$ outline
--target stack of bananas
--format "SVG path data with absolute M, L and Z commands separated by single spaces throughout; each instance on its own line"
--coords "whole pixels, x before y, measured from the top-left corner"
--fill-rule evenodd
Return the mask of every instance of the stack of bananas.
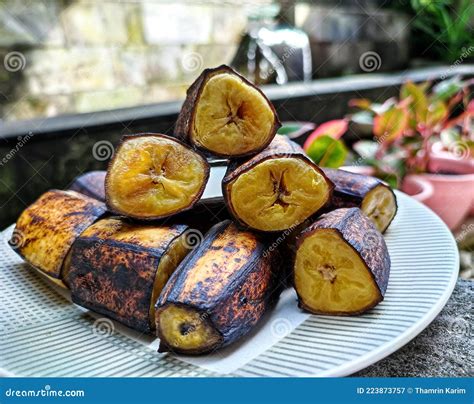
M 14 249 L 31 265 L 58 285 L 69 289 L 74 302 L 142 332 L 158 334 L 161 341 L 160 350 L 191 354 L 202 354 L 230 344 L 248 333 L 277 300 L 289 274 L 298 295 L 300 307 L 314 313 L 345 315 L 359 314 L 373 307 L 383 299 L 390 271 L 390 260 L 382 234 L 395 216 L 397 207 L 394 192 L 380 180 L 338 170 L 321 169 L 308 158 L 299 146 L 284 136 L 276 135 L 280 123 L 273 106 L 261 91 L 228 66 L 205 70 L 190 87 L 175 127 L 175 136 L 147 133 L 123 137 L 106 172 L 89 173 L 76 180 L 70 191 L 49 190 L 22 213 L 16 224 Z M 215 223 L 214 215 L 198 209 L 210 172 L 207 156 L 225 157 L 229 160 L 227 172 L 222 182 L 223 202 L 231 219 Z M 194 228 L 196 224 L 207 233 L 203 235 Z

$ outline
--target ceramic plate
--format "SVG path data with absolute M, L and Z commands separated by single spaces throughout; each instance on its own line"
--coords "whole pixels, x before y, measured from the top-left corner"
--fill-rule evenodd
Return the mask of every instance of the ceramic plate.
M 400 211 L 385 236 L 392 262 L 392 268 L 385 300 L 370 312 L 356 317 L 330 317 L 310 315 L 303 317 L 290 297 L 290 312 L 285 312 L 284 330 L 278 336 L 278 324 L 263 324 L 253 333 L 251 343 L 238 344 L 215 358 L 212 366 L 204 359 L 195 361 L 166 354 L 159 354 L 150 346 L 155 346 L 153 342 L 105 319 L 98 319 L 72 303 L 27 266 L 10 248 L 7 242 L 13 227 L 3 231 L 0 247 L 0 334 L 0 365 L 4 373 L 22 376 L 137 376 L 218 376 L 226 373 L 236 376 L 345 376 L 362 369 L 394 352 L 420 333 L 438 314 L 452 293 L 458 274 L 459 261 L 455 241 L 446 226 L 433 212 L 404 194 L 397 192 Z M 239 364 L 229 373 L 220 365 L 233 354 Z M 214 181 L 206 195 L 215 196 L 219 191 L 219 181 Z M 271 343 L 265 335 L 269 327 L 273 330 Z M 302 321 L 292 322 L 294 316 Z M 266 317 L 263 322 L 274 321 Z

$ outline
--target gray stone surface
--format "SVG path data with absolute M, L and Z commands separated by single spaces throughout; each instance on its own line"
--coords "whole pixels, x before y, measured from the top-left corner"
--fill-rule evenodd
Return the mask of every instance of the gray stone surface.
M 474 281 L 459 279 L 453 293 L 446 306 L 432 323 L 417 337 L 395 353 L 362 371 L 352 375 L 360 377 L 472 377 L 474 373 L 473 345 L 474 329 L 472 322 Z

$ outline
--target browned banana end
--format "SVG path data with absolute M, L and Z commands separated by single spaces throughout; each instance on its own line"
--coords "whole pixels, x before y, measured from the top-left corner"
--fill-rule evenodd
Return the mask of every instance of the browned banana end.
M 44 273 L 59 285 L 64 286 L 61 280 L 61 269 L 72 244 L 83 231 L 106 212 L 105 204 L 74 191 L 51 190 L 45 193 L 26 209 L 22 213 L 18 219 L 9 244 L 30 264 Z
M 125 136 L 115 153 L 114 157 L 109 166 L 106 178 L 106 195 L 107 205 L 111 211 L 138 219 L 149 220 L 160 219 L 190 209 L 200 198 L 205 188 L 209 175 L 209 166 L 205 158 L 175 138 L 159 134 L 142 134 L 131 136 Z
M 357 208 L 335 210 L 325 215 L 306 229 L 298 238 L 296 256 L 294 266 L 294 285 L 298 295 L 300 306 L 313 313 L 335 315 L 350 315 L 362 313 L 378 304 L 383 298 L 387 287 L 390 269 L 390 257 L 383 237 L 370 220 Z
M 227 66 L 223 65 L 216 68 L 204 70 L 188 90 L 187 96 L 177 121 L 175 131 L 177 136 L 199 148 L 218 156 L 233 157 L 248 155 L 264 149 L 271 141 L 281 125 L 279 121 L 273 106 L 262 92 L 246 79 Z
M 216 225 L 208 232 L 199 246 L 185 258 L 168 282 L 158 300 L 156 307 L 156 318 L 158 335 L 161 341 L 159 352 L 170 351 L 188 354 L 200 354 L 212 351 L 231 343 L 248 333 L 276 301 L 280 291 L 277 253 L 270 250 L 260 237 L 250 232 L 240 231 L 231 221 L 225 221 Z
M 337 208 L 360 207 L 363 212 L 373 221 L 379 231 L 384 232 L 388 227 L 396 215 L 397 209 L 397 203 L 395 194 L 390 187 L 380 180 L 374 177 L 353 173 L 346 171 L 327 168 L 322 168 L 329 179 L 333 182 L 335 187 L 331 202 L 332 208 Z
M 75 191 L 79 192 L 85 195 L 103 202 L 105 202 L 105 183 L 106 171 L 91 171 L 85 173 L 78 176 L 73 180 L 69 189 Z
M 190 232 L 186 225 L 159 226 L 140 224 L 133 224 L 119 218 L 108 218 L 99 221 L 90 227 L 77 239 L 72 248 L 69 266 L 65 267 L 64 279 L 70 288 L 72 300 L 76 303 L 91 310 L 105 315 L 141 332 L 151 333 L 154 328 L 154 304 L 170 276 L 184 257 L 192 248 L 188 239 Z
M 246 162 L 235 162 L 230 165 L 227 173 L 222 182 L 223 194 L 230 212 L 240 224 L 253 229 L 266 232 L 279 231 L 294 228 L 317 212 L 329 202 L 332 191 L 332 184 L 327 178 L 321 169 L 306 156 L 300 147 L 285 136 L 277 135 L 270 145 L 264 150 Z

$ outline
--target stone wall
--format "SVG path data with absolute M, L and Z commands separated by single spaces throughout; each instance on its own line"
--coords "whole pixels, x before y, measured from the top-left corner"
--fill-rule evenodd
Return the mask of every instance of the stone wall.
M 28 119 L 33 117 L 119 108 L 135 105 L 182 99 L 188 86 L 203 68 L 230 62 L 246 24 L 248 14 L 261 5 L 268 4 L 270 0 L 245 1 L 231 0 L 222 1 L 172 0 L 114 0 L 0 0 L 0 63 L 0 104 L 0 118 L 5 120 Z

